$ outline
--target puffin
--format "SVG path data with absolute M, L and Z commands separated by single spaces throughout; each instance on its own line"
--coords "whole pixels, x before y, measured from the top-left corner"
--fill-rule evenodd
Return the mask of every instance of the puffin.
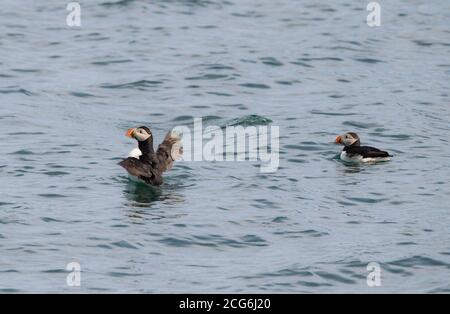
M 171 169 L 174 161 L 181 159 L 183 151 L 180 135 L 172 131 L 168 132 L 163 141 L 155 152 L 153 145 L 153 135 L 149 127 L 141 126 L 141 127 L 128 129 L 125 135 L 138 141 L 138 148 L 133 149 L 129 154 L 127 158 L 118 163 L 121 166 L 126 170 L 131 177 L 139 179 L 148 184 L 158 186 L 163 183 L 162 173 Z
M 340 159 L 347 162 L 367 162 L 388 161 L 392 155 L 385 151 L 380 150 L 380 149 L 368 146 L 361 146 L 359 136 L 353 132 L 349 132 L 342 135 L 336 137 L 335 142 L 337 144 L 345 145 L 340 155 Z

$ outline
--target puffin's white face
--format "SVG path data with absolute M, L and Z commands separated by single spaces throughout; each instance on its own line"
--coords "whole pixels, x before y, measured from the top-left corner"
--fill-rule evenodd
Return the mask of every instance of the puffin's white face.
M 336 138 L 335 143 L 344 145 L 345 146 L 349 146 L 353 144 L 359 140 L 359 138 L 357 134 L 352 132 L 349 132 Z
M 151 132 L 148 131 L 143 128 L 132 128 L 127 131 L 126 136 L 133 138 L 134 138 L 139 141 L 145 141 L 151 137 L 152 136 Z

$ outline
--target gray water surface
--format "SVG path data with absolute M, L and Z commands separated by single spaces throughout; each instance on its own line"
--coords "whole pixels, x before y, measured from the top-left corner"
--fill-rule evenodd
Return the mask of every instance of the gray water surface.
M 450 3 L 446 1 L 381 1 L 382 17 L 380 28 L 366 25 L 366 1 L 222 1 L 183 0 L 161 1 L 106 0 L 82 1 L 82 27 L 67 27 L 65 1 L 3 1 L 0 10 L 0 264 L 0 292 L 433 292 L 450 292 L 450 186 L 449 109 L 450 47 Z M 280 167 L 276 173 L 261 174 L 258 162 L 181 162 L 168 172 L 163 186 L 153 188 L 130 181 L 118 163 L 136 144 L 122 135 L 127 128 L 145 125 L 152 127 L 158 143 L 172 126 L 192 123 L 192 117 L 208 117 L 210 124 L 224 126 L 235 120 L 244 126 L 270 122 L 280 128 Z M 373 165 L 346 165 L 336 158 L 341 148 L 333 144 L 335 136 L 347 131 L 357 132 L 365 143 L 388 150 L 395 156 L 391 162 Z M 67 287 L 65 266 L 75 260 L 82 268 L 81 287 Z M 381 264 L 382 286 L 369 288 L 366 283 L 368 262 Z

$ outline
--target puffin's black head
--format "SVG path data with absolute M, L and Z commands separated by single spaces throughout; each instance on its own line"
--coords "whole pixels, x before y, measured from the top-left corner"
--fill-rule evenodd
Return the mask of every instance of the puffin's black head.
M 348 132 L 343 135 L 337 136 L 335 142 L 337 144 L 341 144 L 345 146 L 352 146 L 350 145 L 358 146 L 360 145 L 360 141 L 359 137 L 356 133 L 352 132 Z
M 143 142 L 151 138 L 152 137 L 152 133 L 150 129 L 148 127 L 142 126 L 141 127 L 128 129 L 125 135 L 131 138 L 134 138 L 140 142 Z

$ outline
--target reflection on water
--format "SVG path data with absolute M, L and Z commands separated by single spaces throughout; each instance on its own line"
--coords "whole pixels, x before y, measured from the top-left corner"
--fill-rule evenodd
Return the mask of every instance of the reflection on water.
M 166 183 L 161 186 L 152 186 L 142 182 L 133 180 L 128 178 L 125 184 L 125 188 L 123 192 L 125 197 L 130 203 L 127 203 L 128 206 L 135 207 L 139 207 L 150 208 L 154 202 L 163 202 L 168 205 L 172 205 L 183 202 L 184 198 L 179 192 L 179 186 L 172 186 Z
M 337 166 L 338 171 L 342 173 L 343 174 L 351 174 L 358 173 L 362 171 L 366 165 L 358 163 L 353 163 L 345 162 L 341 160 L 338 160 L 336 164 L 337 164 L 338 168 Z
M 154 202 L 160 200 L 161 194 L 162 196 L 162 191 L 160 187 L 152 186 L 146 184 L 142 182 L 137 182 L 129 179 L 126 185 L 124 190 L 124 194 L 127 200 L 131 201 L 131 206 L 140 207 L 146 207 L 150 206 Z
M 167 184 L 163 184 L 162 186 L 153 186 L 137 181 L 131 179 L 127 179 L 123 193 L 128 202 L 124 204 L 128 207 L 123 211 L 128 218 L 130 223 L 135 224 L 144 224 L 145 221 L 150 220 L 158 220 L 166 218 L 175 218 L 181 215 L 179 214 L 166 211 L 162 211 L 157 207 L 161 204 L 165 204 L 167 206 L 180 206 L 185 201 L 183 195 L 179 192 L 179 188 L 175 188 Z
M 353 164 L 354 165 L 344 165 L 346 166 L 340 169 L 340 170 L 347 174 L 352 174 L 361 172 L 362 170 L 363 169 L 361 165 L 357 165 Z
M 332 159 L 336 161 L 337 169 L 340 173 L 345 174 L 353 174 L 361 172 L 367 170 L 365 169 L 370 169 L 370 167 L 375 167 L 392 162 L 390 161 L 378 161 L 362 163 L 360 162 L 350 162 L 344 161 L 340 159 L 340 153 L 339 153 Z

